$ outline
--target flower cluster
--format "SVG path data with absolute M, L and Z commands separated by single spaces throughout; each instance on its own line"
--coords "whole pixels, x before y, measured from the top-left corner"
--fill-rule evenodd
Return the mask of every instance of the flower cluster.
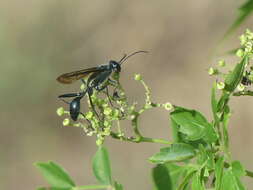
M 240 41 L 241 47 L 236 50 L 236 55 L 240 58 L 242 59 L 247 56 L 247 58 L 252 59 L 253 57 L 253 33 L 248 29 L 247 29 L 244 34 L 240 36 Z M 219 60 L 218 62 L 218 66 L 216 67 L 210 67 L 208 71 L 208 74 L 212 76 L 218 76 L 216 84 L 218 89 L 222 90 L 226 87 L 224 80 L 232 71 L 226 67 L 229 65 L 225 63 L 225 60 Z M 248 62 L 249 63 L 244 65 L 243 74 L 241 80 L 241 81 L 237 86 L 237 91 L 240 92 L 245 93 L 246 91 L 249 92 L 249 90 L 253 81 L 253 66 Z M 224 72 L 220 69 L 223 68 L 228 69 L 228 72 Z
M 88 110 L 85 113 L 79 114 L 78 119 L 75 123 L 68 117 L 63 120 L 63 126 L 81 127 L 84 131 L 87 136 L 91 136 L 96 135 L 97 139 L 96 144 L 101 145 L 104 141 L 105 137 L 110 136 L 117 139 L 130 141 L 137 142 L 136 137 L 125 137 L 125 135 L 122 131 L 120 124 L 120 121 L 125 120 L 131 121 L 135 135 L 141 138 L 141 135 L 138 130 L 138 125 L 137 121 L 140 114 L 149 109 L 156 107 L 161 107 L 169 111 L 173 109 L 173 105 L 170 103 L 161 104 L 153 103 L 151 100 L 151 93 L 149 88 L 143 80 L 140 74 L 135 75 L 134 79 L 142 84 L 145 90 L 145 103 L 138 111 L 136 102 L 129 103 L 125 91 L 119 81 L 119 74 L 114 74 L 113 78 L 118 84 L 107 84 L 109 89 L 113 89 L 113 92 L 103 91 L 99 92 L 94 90 L 94 91 L 91 97 L 91 103 L 87 97 Z M 57 113 L 59 116 L 68 115 L 69 117 L 69 112 L 62 107 L 57 109 Z M 85 86 L 83 84 L 80 89 L 85 90 Z

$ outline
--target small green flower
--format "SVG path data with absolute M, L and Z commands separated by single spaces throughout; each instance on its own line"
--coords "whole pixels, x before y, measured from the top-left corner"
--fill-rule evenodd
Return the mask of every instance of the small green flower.
M 241 57 L 245 56 L 244 55 L 244 51 L 242 49 L 238 49 L 236 53 L 236 56 Z
M 211 66 L 208 70 L 208 74 L 211 75 L 215 74 L 214 73 L 214 68 L 212 67 Z
M 86 119 L 91 120 L 92 119 L 94 115 L 93 112 L 90 111 L 86 113 L 86 116 L 85 114 Z
M 97 138 L 96 142 L 97 146 L 98 146 L 102 145 L 104 141 L 104 137 L 100 134 L 97 134 Z
M 106 107 L 104 110 L 104 114 L 107 115 L 111 115 L 112 111 L 112 110 L 110 107 Z
M 245 34 L 244 34 L 239 37 L 242 47 L 244 44 L 245 46 L 246 41 L 247 43 L 247 38 Z
M 63 120 L 63 126 L 69 126 L 71 122 L 70 123 L 70 119 L 66 118 Z
M 65 111 L 63 107 L 59 107 L 61 108 L 58 108 L 56 112 L 58 116 L 62 116 L 65 112 Z
M 129 116 L 131 117 L 128 119 L 133 120 L 137 117 L 135 116 L 137 115 L 133 114 Z
M 248 74 L 248 79 L 251 81 L 253 81 L 253 72 L 251 72 L 249 76 Z
M 80 89 L 82 91 L 84 91 L 86 86 L 84 85 L 86 84 L 81 84 Z
M 250 29 L 246 29 L 245 33 L 248 39 L 252 40 L 253 38 L 253 34 Z
M 138 81 L 142 80 L 142 76 L 139 74 L 135 74 L 135 80 Z
M 169 111 L 173 109 L 173 105 L 169 102 L 168 102 L 164 104 L 163 103 L 163 107 L 167 110 Z
M 111 125 L 111 123 L 109 121 L 105 120 L 104 122 L 104 126 L 107 127 Z
M 113 116 L 114 118 L 118 118 L 120 115 L 120 111 L 116 109 L 114 110 L 113 111 Z
M 217 84 L 217 88 L 220 90 L 224 89 L 225 88 L 225 84 L 222 82 L 218 82 Z
M 220 60 L 219 59 L 218 64 L 220 67 L 224 67 L 226 64 L 225 65 L 225 60 Z
M 108 127 L 104 129 L 104 133 L 103 133 L 105 136 L 109 136 L 111 134 L 111 130 L 110 127 Z
M 242 91 L 246 88 L 245 87 L 243 84 L 239 84 L 237 87 L 238 92 L 239 91 Z

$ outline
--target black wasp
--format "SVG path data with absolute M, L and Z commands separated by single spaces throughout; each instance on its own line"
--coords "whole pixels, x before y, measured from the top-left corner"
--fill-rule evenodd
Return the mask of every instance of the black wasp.
M 64 84 L 70 84 L 74 82 L 75 81 L 80 80 L 86 85 L 86 89 L 82 92 L 76 93 L 72 93 L 64 94 L 57 97 L 62 98 L 75 98 L 70 102 L 68 102 L 64 100 L 62 100 L 68 104 L 69 104 L 69 109 L 71 118 L 75 121 L 77 120 L 79 114 L 83 114 L 80 111 L 80 101 L 86 94 L 87 92 L 89 99 L 90 103 L 93 110 L 96 114 L 93 104 L 91 100 L 91 96 L 93 92 L 93 89 L 100 91 L 104 90 L 106 88 L 107 96 L 108 94 L 108 90 L 107 81 L 113 83 L 115 83 L 115 81 L 111 80 L 110 77 L 113 72 L 121 72 L 121 67 L 122 63 L 128 59 L 130 57 L 138 53 L 147 53 L 147 51 L 137 51 L 129 55 L 124 55 L 118 62 L 113 60 L 110 60 L 108 64 L 102 65 L 95 67 L 80 70 L 63 74 L 58 77 L 57 81 Z M 87 82 L 84 81 L 84 78 L 87 78 Z

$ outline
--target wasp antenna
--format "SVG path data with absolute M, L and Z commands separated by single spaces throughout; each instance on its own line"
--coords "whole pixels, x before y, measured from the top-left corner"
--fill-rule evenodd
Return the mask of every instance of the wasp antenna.
M 127 54 L 123 54 L 125 55 L 120 59 L 119 63 L 120 63 L 126 58 Z
M 129 58 L 134 55 L 140 53 L 148 53 L 148 51 L 141 51 L 143 50 L 134 52 L 127 56 L 126 53 L 120 61 L 119 60 L 120 65 Z

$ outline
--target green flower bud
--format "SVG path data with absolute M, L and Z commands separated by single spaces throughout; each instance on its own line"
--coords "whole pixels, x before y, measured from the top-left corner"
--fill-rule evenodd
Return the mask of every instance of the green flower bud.
M 114 110 L 113 111 L 113 116 L 114 118 L 118 118 L 120 114 L 120 111 L 116 109 Z
M 210 75 L 214 75 L 218 74 L 218 70 L 212 67 L 211 66 L 208 70 L 208 74 Z
M 103 144 L 103 140 L 101 139 L 97 139 L 96 141 L 96 145 L 99 146 L 101 146 Z
M 111 130 L 110 127 L 108 127 L 104 129 L 104 133 L 103 133 L 105 136 L 109 136 L 111 134 Z
M 63 126 L 69 126 L 71 122 L 70 123 L 70 119 L 66 118 L 63 120 Z
M 241 57 L 245 56 L 244 55 L 244 51 L 242 49 L 238 49 L 236 53 L 236 56 Z
M 238 92 L 239 91 L 242 91 L 246 88 L 245 87 L 243 84 L 239 84 L 237 87 Z
M 173 109 L 173 105 L 171 103 L 167 102 L 168 103 L 163 104 L 163 107 L 167 110 L 169 111 Z
M 139 74 L 135 74 L 135 80 L 138 81 L 142 80 L 142 76 Z
M 133 114 L 131 115 L 130 116 L 130 120 L 133 120 L 137 117 Z
M 106 115 L 110 115 L 112 113 L 112 109 L 110 107 L 106 107 L 104 110 L 104 114 Z
M 218 64 L 220 67 L 224 67 L 225 65 L 225 60 L 220 60 L 219 59 Z
M 65 111 L 63 107 L 59 107 L 61 108 L 58 108 L 56 112 L 58 116 L 62 116 L 63 115 Z
M 84 91 L 86 87 L 85 84 L 81 84 L 80 89 L 82 91 Z
M 244 34 L 239 37 L 241 43 L 240 43 L 242 46 L 245 45 L 246 41 L 247 43 L 247 38 Z
M 94 115 L 93 112 L 90 111 L 86 113 L 86 116 L 85 114 L 86 119 L 91 120 L 92 119 Z
M 253 73 L 250 73 L 250 75 L 248 75 L 248 79 L 251 81 L 253 81 Z
M 110 126 L 111 123 L 109 121 L 105 120 L 104 123 L 105 128 L 106 127 Z
M 225 84 L 222 82 L 218 82 L 217 84 L 217 88 L 220 90 L 224 89 L 225 88 Z

